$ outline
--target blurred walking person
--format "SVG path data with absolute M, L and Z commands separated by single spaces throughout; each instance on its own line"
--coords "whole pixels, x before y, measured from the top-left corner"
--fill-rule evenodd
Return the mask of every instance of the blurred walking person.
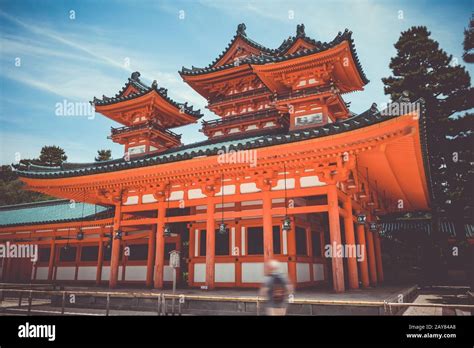
M 289 295 L 293 292 L 293 288 L 288 279 L 285 273 L 280 271 L 280 263 L 276 260 L 271 259 L 266 265 L 266 274 L 259 295 L 265 298 L 265 315 L 286 315 Z

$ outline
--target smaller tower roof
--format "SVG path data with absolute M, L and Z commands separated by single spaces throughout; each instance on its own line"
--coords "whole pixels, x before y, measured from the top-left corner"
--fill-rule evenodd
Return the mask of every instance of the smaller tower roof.
M 156 80 L 149 86 L 140 80 L 140 72 L 133 72 L 124 87 L 113 97 L 108 97 L 104 95 L 100 99 L 96 97 L 90 103 L 96 106 L 96 111 L 118 122 L 128 125 L 131 122 L 124 117 L 122 110 L 143 107 L 148 107 L 151 112 L 150 117 L 155 117 L 159 114 L 163 114 L 164 118 L 169 120 L 169 127 L 175 127 L 195 122 L 204 115 L 198 110 L 194 110 L 193 106 L 186 103 L 180 103 L 175 101 L 168 96 L 168 89 L 159 86 Z M 175 117 L 175 120 L 170 120 Z

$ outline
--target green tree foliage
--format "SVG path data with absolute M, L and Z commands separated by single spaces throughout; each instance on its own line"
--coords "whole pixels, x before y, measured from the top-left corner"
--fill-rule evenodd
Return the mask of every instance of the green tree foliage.
M 392 100 L 398 99 L 403 91 L 407 91 L 412 101 L 420 97 L 425 98 L 428 123 L 428 147 L 433 194 L 433 210 L 457 210 L 457 216 L 461 218 L 471 209 L 472 201 L 472 146 L 472 134 L 470 130 L 472 123 L 472 117 L 468 114 L 458 115 L 462 112 L 471 109 L 474 105 L 474 97 L 469 74 L 464 67 L 454 64 L 455 60 L 439 47 L 438 43 L 430 37 L 430 33 L 425 26 L 411 28 L 403 32 L 395 46 L 398 54 L 392 58 L 390 65 L 394 75 L 383 79 L 385 93 L 391 95 Z
M 95 161 L 99 162 L 100 161 L 106 161 L 111 159 L 112 155 L 111 156 L 111 151 L 110 149 L 106 150 L 104 149 L 102 149 L 97 151 L 98 154 L 96 158 L 95 156 Z
M 39 159 L 41 163 L 42 164 L 46 166 L 60 166 L 63 162 L 67 160 L 67 157 L 64 150 L 62 148 L 52 145 L 54 146 L 44 146 L 41 150 L 40 156 Z
M 464 36 L 463 47 L 464 51 L 463 58 L 466 63 L 474 63 L 474 15 L 470 20 L 469 26 L 464 32 Z
M 421 246 L 423 256 L 422 266 L 427 283 L 439 283 L 447 273 L 442 271 L 446 255 L 443 249 L 452 252 L 447 246 L 447 235 L 441 235 L 438 228 L 441 215 L 456 222 L 457 239 L 465 240 L 464 221 L 472 221 L 473 155 L 472 114 L 468 111 L 474 107 L 474 97 L 469 74 L 464 67 L 457 64 L 457 60 L 440 48 L 438 43 L 430 37 L 431 33 L 424 26 L 411 28 L 403 32 L 395 45 L 398 53 L 391 60 L 390 67 L 393 73 L 390 77 L 382 79 L 385 93 L 391 95 L 392 100 L 397 100 L 406 90 L 412 102 L 422 96 L 426 103 L 429 169 L 432 192 L 432 238 Z M 472 48 L 472 20 L 471 27 L 465 34 L 464 47 L 465 51 L 464 58 L 467 63 L 472 58 L 469 54 Z M 467 260 L 472 253 L 463 249 L 462 258 Z
M 2 165 L 0 169 L 0 206 L 24 203 L 48 200 L 55 199 L 55 198 L 37 192 L 33 192 L 24 190 L 24 183 L 20 181 L 17 174 L 13 171 L 11 166 L 7 165 Z

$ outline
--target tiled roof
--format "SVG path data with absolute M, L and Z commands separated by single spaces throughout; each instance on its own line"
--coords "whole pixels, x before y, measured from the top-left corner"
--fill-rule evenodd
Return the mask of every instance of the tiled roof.
M 166 88 L 158 87 L 156 80 L 152 82 L 152 86 L 148 86 L 141 81 L 139 72 L 134 72 L 120 92 L 119 92 L 113 97 L 102 96 L 102 99 L 94 98 L 91 102 L 91 104 L 99 106 L 108 105 L 128 100 L 134 99 L 155 91 L 157 93 L 170 104 L 179 109 L 184 111 L 185 113 L 198 119 L 204 115 L 200 111 L 200 109 L 194 110 L 193 106 L 187 103 L 179 103 L 173 100 L 168 96 Z M 139 92 L 129 94 L 125 96 L 123 94 L 130 85 L 136 88 Z
M 394 235 L 398 232 L 407 231 L 414 231 L 428 235 L 432 234 L 431 233 L 431 221 L 427 219 L 420 220 L 406 220 L 386 221 L 381 223 L 382 231 L 386 234 L 390 234 Z M 441 233 L 449 235 L 451 237 L 456 237 L 458 233 L 457 234 L 454 221 L 440 221 L 439 224 L 439 229 Z M 464 232 L 467 238 L 474 238 L 474 225 L 470 224 L 464 224 Z
M 6 206 L 0 207 L 0 227 L 51 223 L 75 221 L 99 219 L 112 216 L 113 214 L 113 208 L 98 205 L 76 202 L 72 202 L 69 200 L 52 200 L 46 201 Z
M 89 163 L 82 166 L 75 164 L 64 163 L 61 167 L 47 169 L 33 165 L 14 165 L 21 177 L 42 178 L 55 178 L 79 176 L 123 170 L 191 159 L 196 157 L 217 155 L 220 150 L 240 150 L 253 149 L 300 141 L 334 135 L 362 128 L 398 117 L 394 115 L 385 115 L 373 104 L 371 108 L 363 113 L 342 121 L 309 129 L 261 135 L 244 135 L 223 139 L 214 139 L 175 148 L 159 154 L 150 154 L 135 158 L 128 161 L 122 158 L 103 162 Z M 426 139 L 424 109 L 422 106 L 420 121 L 420 135 L 424 160 L 428 160 L 426 153 Z M 423 100 L 417 101 L 423 104 Z
M 179 73 L 182 75 L 199 75 L 235 67 L 234 63 L 218 66 L 214 66 L 228 51 L 239 37 L 250 45 L 258 49 L 263 53 L 257 56 L 253 55 L 239 60 L 239 65 L 249 64 L 260 65 L 278 62 L 285 61 L 325 51 L 345 41 L 349 43 L 350 49 L 358 71 L 365 85 L 369 82 L 366 76 L 359 61 L 352 36 L 352 32 L 347 29 L 343 32 L 339 32 L 337 36 L 332 41 L 327 43 L 314 40 L 306 36 L 304 30 L 299 29 L 296 36 L 290 37 L 286 40 L 276 49 L 270 49 L 258 44 L 246 37 L 245 30 L 242 34 L 238 29 L 237 33 L 223 52 L 207 67 L 203 68 L 193 67 L 190 69 L 183 67 Z M 299 37 L 315 46 L 313 49 L 304 49 L 292 54 L 285 54 L 286 52 Z

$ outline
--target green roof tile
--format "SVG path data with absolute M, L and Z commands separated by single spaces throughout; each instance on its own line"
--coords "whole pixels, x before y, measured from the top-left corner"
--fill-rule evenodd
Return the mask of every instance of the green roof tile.
M 80 202 L 72 202 L 68 200 L 52 200 L 47 201 L 14 205 L 0 207 L 0 226 L 22 225 L 38 223 L 49 223 L 69 221 L 80 220 L 93 220 L 95 217 L 100 216 L 112 211 L 112 208 Z

